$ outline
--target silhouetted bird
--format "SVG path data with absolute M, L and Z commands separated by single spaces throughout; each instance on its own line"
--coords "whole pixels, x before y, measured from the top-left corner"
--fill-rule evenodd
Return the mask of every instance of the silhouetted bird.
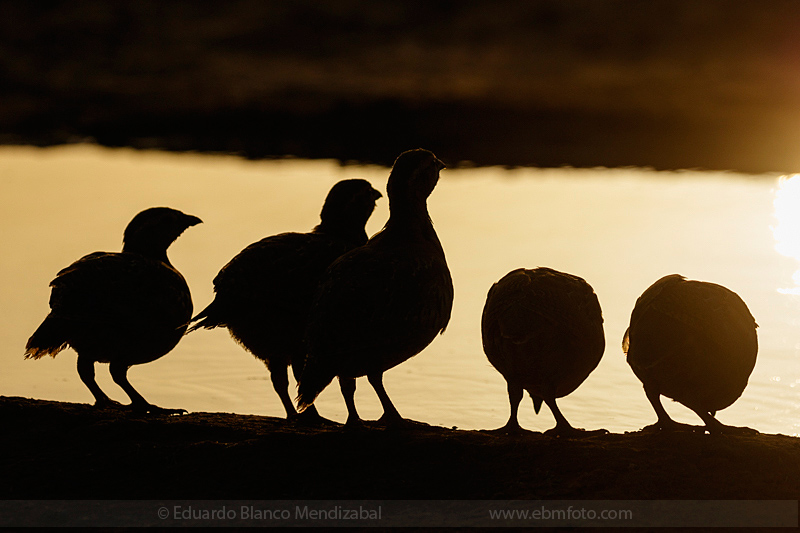
M 598 300 L 591 286 L 579 277 L 547 268 L 525 269 L 520 268 L 509 273 L 492 286 L 488 294 L 482 317 L 482 336 L 484 350 L 490 362 L 506 379 L 511 412 L 508 422 L 500 431 L 521 432 L 517 417 L 518 407 L 525 389 L 530 394 L 537 415 L 544 400 L 556 418 L 556 426 L 544 434 L 563 436 L 573 436 L 607 432 L 603 430 L 587 432 L 572 427 L 557 407 L 556 399 L 572 393 L 600 363 L 605 347 L 602 313 Z
M 203 222 L 198 218 L 164 206 L 145 210 L 136 215 L 125 229 L 122 253 L 97 252 L 87 255 L 61 271 L 51 283 L 50 312 L 28 341 L 26 348 L 26 358 L 38 359 L 46 355 L 54 356 L 69 345 L 78 353 L 77 365 L 80 378 L 93 394 L 98 407 L 120 404 L 110 399 L 95 382 L 94 362 L 109 363 L 110 376 L 131 398 L 130 407 L 138 411 L 165 413 L 184 412 L 179 409 L 163 409 L 150 404 L 132 387 L 127 378 L 129 366 L 151 362 L 163 356 L 175 347 L 184 333 L 192 313 L 192 302 L 188 286 L 182 275 L 170 264 L 166 254 L 167 248 L 186 228 Z
M 338 375 L 348 410 L 348 424 L 358 424 L 360 420 L 354 404 L 355 378 L 366 375 L 377 393 L 384 410 L 381 422 L 400 424 L 403 419 L 391 402 L 383 386 L 383 373 L 422 351 L 448 325 L 453 301 L 453 285 L 443 250 L 428 214 L 427 199 L 437 184 L 443 164 L 430 151 L 418 149 L 402 153 L 393 164 L 387 187 L 391 215 L 384 228 L 365 245 L 344 255 L 334 262 L 325 274 L 311 312 L 307 333 L 308 359 L 299 383 L 299 406 L 303 408 L 311 404 L 319 393 Z
M 627 355 L 627 361 L 644 386 L 644 390 L 658 417 L 657 423 L 647 429 L 674 429 L 685 425 L 674 422 L 665 411 L 660 400 L 660 395 L 664 395 L 690 408 L 705 422 L 707 431 L 715 433 L 754 430 L 725 426 L 714 418 L 716 412 L 729 406 L 743 393 L 755 364 L 758 347 L 756 330 L 757 325 L 746 305 L 737 294 L 717 284 L 688 280 L 676 273 L 662 278 L 645 291 L 637 301 L 632 313 L 630 325 L 623 338 L 623 350 Z
M 250 245 L 224 266 L 214 280 L 215 300 L 192 320 L 197 322 L 189 329 L 227 327 L 234 339 L 267 365 L 275 391 L 280 398 L 288 419 L 297 413 L 288 394 L 288 367 L 291 363 L 296 380 L 304 363 L 305 351 L 303 337 L 313 296 L 316 292 L 320 278 L 329 265 L 342 254 L 367 242 L 365 226 L 375 207 L 376 201 L 382 195 L 365 180 L 350 179 L 337 182 L 329 192 L 322 208 L 320 224 L 309 233 L 285 233 L 268 237 Z

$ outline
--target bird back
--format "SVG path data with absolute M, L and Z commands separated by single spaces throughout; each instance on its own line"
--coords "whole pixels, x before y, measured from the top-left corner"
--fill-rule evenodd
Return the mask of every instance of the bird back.
M 137 254 L 96 252 L 85 256 L 61 271 L 51 283 L 52 290 L 50 299 L 51 315 L 79 322 L 88 322 L 135 328 L 145 324 L 166 324 L 170 327 L 176 327 L 187 322 L 192 310 L 192 305 L 188 287 L 182 275 L 172 267 L 162 262 L 150 259 Z

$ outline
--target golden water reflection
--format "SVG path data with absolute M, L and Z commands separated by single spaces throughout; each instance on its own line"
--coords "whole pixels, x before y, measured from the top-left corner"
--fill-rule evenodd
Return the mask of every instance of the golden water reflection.
M 626 363 L 619 344 L 636 298 L 655 280 L 671 272 L 724 285 L 741 294 L 759 323 L 759 359 L 743 398 L 717 416 L 723 423 L 752 426 L 764 432 L 800 434 L 800 297 L 775 291 L 789 284 L 798 261 L 775 252 L 777 199 L 798 181 L 707 172 L 656 172 L 639 169 L 525 169 L 478 168 L 446 170 L 430 201 L 430 212 L 446 252 L 455 285 L 455 303 L 449 329 L 421 354 L 386 374 L 385 385 L 403 416 L 449 427 L 499 428 L 509 417 L 505 383 L 482 354 L 479 319 L 489 286 L 513 268 L 547 266 L 582 276 L 595 288 L 603 309 L 607 347 L 603 360 L 582 386 L 558 404 L 575 426 L 623 431 L 636 430 L 656 419 L 639 383 Z M 120 249 L 122 230 L 135 212 L 149 206 L 166 205 L 200 216 L 205 223 L 182 236 L 170 250 L 170 260 L 187 278 L 197 310 L 211 301 L 213 276 L 236 252 L 262 237 L 285 231 L 308 231 L 317 223 L 322 199 L 336 180 L 363 177 L 383 192 L 388 169 L 366 166 L 341 166 L 331 161 L 245 161 L 235 157 L 114 150 L 81 145 L 54 149 L 0 147 L 0 244 L 5 254 L 0 266 L 0 361 L 0 394 L 89 403 L 92 397 L 77 377 L 74 352 L 67 350 L 54 359 L 25 362 L 22 357 L 27 338 L 47 313 L 48 283 L 59 269 L 88 252 Z M 198 411 L 221 411 L 281 416 L 283 411 L 262 365 L 233 342 L 224 330 L 199 331 L 185 337 L 175 350 L 158 361 L 130 369 L 131 380 L 144 396 L 159 405 Z M 317 403 L 323 415 L 343 422 L 347 414 L 337 386 L 326 389 Z M 520 410 L 520 424 L 535 431 L 553 427 L 553 418 L 545 408 L 537 417 L 528 400 Z M 364 418 L 380 416 L 380 404 L 368 384 L 359 382 L 357 402 Z M 383 197 L 367 227 L 370 235 L 380 229 L 389 213 Z M 113 399 L 127 400 L 102 367 L 97 380 Z M 665 402 L 674 419 L 697 423 L 696 417 L 680 405 Z

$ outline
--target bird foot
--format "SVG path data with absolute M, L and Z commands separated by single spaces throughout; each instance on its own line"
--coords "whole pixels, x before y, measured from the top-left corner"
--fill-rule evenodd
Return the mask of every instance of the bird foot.
M 418 428 L 426 424 L 403 418 L 399 415 L 387 415 L 385 412 L 376 422 L 375 420 L 376 425 L 390 429 L 400 429 L 405 430 Z
M 600 435 L 605 435 L 610 433 L 607 429 L 587 430 L 570 426 L 563 426 L 561 427 L 557 426 L 544 432 L 544 435 L 549 437 L 566 438 L 577 439 Z
M 334 421 L 321 416 L 315 408 L 308 408 L 299 413 L 296 413 L 287 417 L 287 421 L 293 424 L 304 426 L 314 427 L 339 425 L 341 425 Z
M 481 430 L 482 432 L 494 435 L 500 435 L 519 436 L 527 434 L 532 434 L 535 432 L 528 430 L 524 429 L 518 424 L 507 424 L 499 428 L 491 430 Z
M 666 420 L 662 420 L 650 425 L 646 426 L 639 431 L 643 433 L 676 432 L 682 432 L 701 433 L 705 431 L 705 426 L 698 426 L 676 422 L 670 419 Z
M 119 402 L 109 399 L 111 398 L 107 398 L 103 400 L 96 400 L 94 407 L 100 409 L 123 409 L 127 407 Z
M 745 427 L 731 426 L 720 424 L 718 426 L 710 427 L 706 426 L 706 431 L 713 435 L 738 435 L 740 436 L 757 435 L 761 433 L 753 428 Z
M 365 422 L 359 416 L 355 415 L 356 416 L 349 415 L 344 425 L 347 430 L 361 430 L 366 428 Z
M 168 415 L 166 416 L 188 414 L 188 410 L 177 408 L 179 409 L 164 408 L 147 403 L 143 404 L 131 404 L 127 406 L 130 410 L 132 412 L 140 414 L 161 415 Z

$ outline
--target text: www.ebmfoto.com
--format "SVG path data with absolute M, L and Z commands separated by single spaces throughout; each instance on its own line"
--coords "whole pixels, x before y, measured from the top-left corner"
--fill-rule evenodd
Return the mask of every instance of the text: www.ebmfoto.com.
M 633 511 L 624 509 L 622 510 L 610 509 L 597 511 L 593 509 L 579 508 L 570 507 L 565 509 L 549 509 L 545 507 L 541 507 L 536 509 L 511 509 L 489 510 L 489 515 L 491 520 L 633 520 Z

